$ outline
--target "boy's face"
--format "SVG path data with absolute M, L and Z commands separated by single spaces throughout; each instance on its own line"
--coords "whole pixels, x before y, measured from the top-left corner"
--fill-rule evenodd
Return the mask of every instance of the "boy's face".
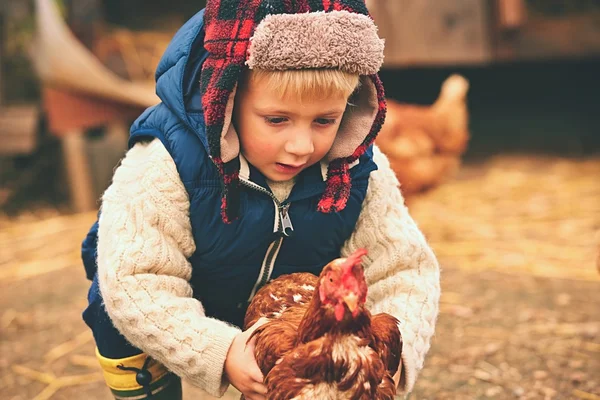
M 346 97 L 338 97 L 301 102 L 296 96 L 290 96 L 283 99 L 271 90 L 250 79 L 242 90 L 238 92 L 235 102 L 234 117 L 235 124 L 239 137 L 243 156 L 268 179 L 274 181 L 287 181 L 298 175 L 301 171 L 320 161 L 329 151 L 335 139 L 347 102 Z

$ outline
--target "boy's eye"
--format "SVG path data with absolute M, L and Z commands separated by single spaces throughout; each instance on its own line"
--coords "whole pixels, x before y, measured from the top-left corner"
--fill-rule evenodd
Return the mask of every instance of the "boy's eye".
M 287 121 L 287 118 L 283 117 L 265 117 L 265 120 L 268 124 L 275 125 L 283 123 Z
M 336 120 L 337 119 L 323 118 L 319 118 L 314 121 L 319 125 L 324 125 L 322 126 L 335 124 Z

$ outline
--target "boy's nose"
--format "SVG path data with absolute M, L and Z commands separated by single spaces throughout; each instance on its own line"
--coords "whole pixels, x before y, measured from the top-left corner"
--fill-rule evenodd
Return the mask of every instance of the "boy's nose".
M 300 157 L 309 155 L 313 153 L 314 147 L 311 135 L 306 133 L 295 133 L 287 142 L 285 148 L 286 152 L 293 154 Z

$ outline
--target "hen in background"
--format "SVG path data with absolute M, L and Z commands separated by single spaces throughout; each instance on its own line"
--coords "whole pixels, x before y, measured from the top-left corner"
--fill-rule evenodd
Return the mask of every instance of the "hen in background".
M 468 126 L 469 118 L 466 100 L 469 84 L 466 79 L 458 75 L 452 75 L 444 81 L 438 98 L 432 106 L 402 104 L 388 98 L 388 110 L 386 120 L 375 142 L 389 159 L 392 167 L 396 174 L 404 194 L 411 194 L 436 186 L 456 172 L 460 164 L 460 159 L 466 148 L 470 136 Z
M 244 324 L 246 330 L 262 317 L 272 319 L 255 330 L 252 336 L 256 338 L 255 355 L 258 365 L 263 373 L 268 390 L 267 398 L 271 400 L 336 400 L 340 399 L 373 400 L 378 399 L 392 400 L 396 392 L 393 377 L 399 368 L 402 345 L 401 337 L 396 318 L 384 313 L 373 315 L 366 309 L 367 287 L 360 258 L 367 253 L 362 249 L 346 258 L 337 259 L 325 266 L 319 277 L 308 273 L 294 273 L 277 278 L 259 290 L 248 308 Z

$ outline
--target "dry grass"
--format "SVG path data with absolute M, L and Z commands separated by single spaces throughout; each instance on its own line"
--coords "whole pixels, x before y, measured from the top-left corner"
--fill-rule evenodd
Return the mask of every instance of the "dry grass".
M 600 159 L 581 160 L 502 156 L 478 165 L 466 165 L 456 179 L 423 195 L 409 199 L 409 208 L 435 250 L 443 269 L 441 312 L 432 349 L 411 400 L 430 399 L 518 398 L 523 399 L 600 399 L 600 299 L 597 295 L 599 276 L 595 264 L 600 236 Z M 88 285 L 81 266 L 79 245 L 96 214 L 63 215 L 51 210 L 34 210 L 15 219 L 0 216 L 0 332 L 0 385 L 6 398 L 14 400 L 87 398 L 110 399 L 94 357 L 93 342 L 80 317 Z M 186 386 L 186 398 L 207 399 L 199 390 Z M 230 399 L 238 398 L 235 391 L 230 391 Z
M 595 262 L 600 241 L 600 159 L 572 160 L 558 158 L 502 156 L 477 165 L 466 165 L 457 179 L 425 194 L 409 199 L 409 208 L 433 247 L 443 268 L 441 314 L 433 347 L 420 381 L 410 400 L 433 397 L 438 399 L 507 398 L 534 399 L 600 399 L 600 322 L 598 290 L 599 276 Z
M 492 270 L 518 274 L 527 273 L 536 276 L 598 281 L 599 276 L 595 265 L 600 241 L 600 159 L 582 161 L 553 158 L 509 157 L 504 156 L 493 159 L 481 165 L 468 166 L 463 171 L 461 178 L 409 201 L 411 213 L 424 231 L 439 257 L 446 265 L 471 271 Z

